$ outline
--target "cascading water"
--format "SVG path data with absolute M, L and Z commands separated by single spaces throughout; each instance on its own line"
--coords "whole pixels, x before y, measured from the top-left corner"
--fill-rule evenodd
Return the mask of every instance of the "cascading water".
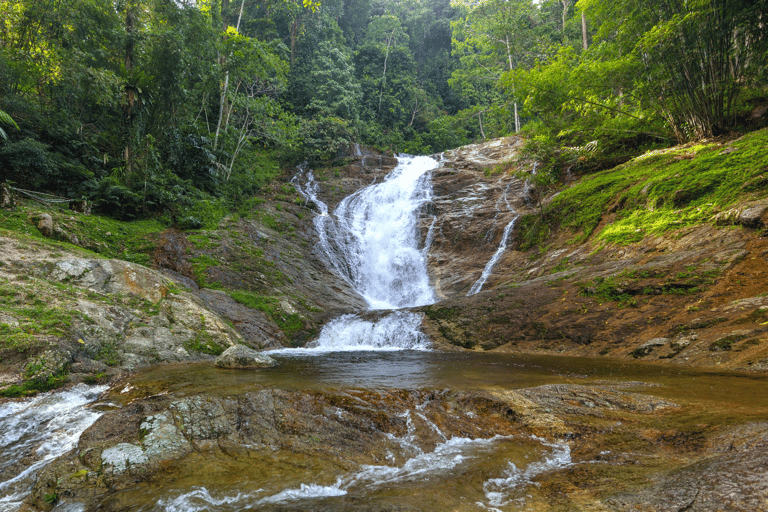
M 511 232 L 519 215 L 515 214 L 511 221 L 506 225 L 498 248 L 492 257 L 485 266 L 481 275 L 468 292 L 466 296 L 471 296 L 480 292 L 483 286 L 492 273 L 493 269 L 505 251 L 508 239 Z M 509 202 L 507 195 L 512 182 L 511 180 L 505 188 L 504 192 L 496 204 L 497 213 L 496 218 L 501 212 L 500 204 L 503 199 L 506 207 L 506 210 L 515 213 Z
M 100 393 L 106 390 L 107 386 L 91 387 L 81 384 L 66 391 L 43 394 L 32 399 L 18 402 L 10 402 L 0 405 L 0 509 L 7 511 L 14 511 L 20 508 L 26 496 L 29 492 L 40 469 L 75 446 L 82 432 L 95 422 L 101 414 L 84 406 L 97 399 Z
M 398 165 L 381 183 L 368 186 L 345 198 L 329 216 L 327 206 L 317 197 L 318 185 L 310 171 L 302 170 L 304 185 L 299 176 L 293 180 L 297 190 L 309 201 L 315 204 L 320 212 L 313 220 L 320 239 L 319 244 L 331 268 L 347 279 L 366 301 L 370 310 L 388 310 L 432 304 L 436 300 L 427 276 L 426 255 L 432 236 L 431 227 L 424 245 L 420 248 L 419 214 L 432 197 L 430 173 L 438 164 L 433 158 L 422 157 L 400 157 Z M 374 323 L 354 315 L 346 315 L 330 322 L 323 330 L 312 348 L 322 350 L 365 350 L 426 348 L 426 338 L 417 330 L 420 323 L 418 315 L 399 311 Z

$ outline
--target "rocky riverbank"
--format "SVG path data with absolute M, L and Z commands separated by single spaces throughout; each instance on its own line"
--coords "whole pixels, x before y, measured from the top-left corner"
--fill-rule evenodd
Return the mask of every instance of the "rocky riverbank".
M 599 380 L 566 371 L 541 386 L 501 386 L 481 378 L 475 386 L 408 387 L 303 386 L 299 371 L 292 386 L 270 386 L 247 372 L 280 372 L 281 362 L 255 360 L 254 349 L 300 346 L 314 339 L 324 323 L 340 314 L 360 311 L 365 303 L 345 280 L 327 270 L 311 221 L 318 208 L 295 192 L 287 175 L 251 211 L 225 218 L 216 229 L 184 232 L 165 228 L 138 234 L 141 245 L 89 215 L 21 204 L 5 210 L 0 235 L 0 388 L 6 396 L 23 395 L 77 382 L 114 384 L 96 408 L 104 414 L 83 434 L 76 449 L 45 467 L 26 506 L 31 510 L 49 510 L 57 503 L 82 505 L 87 510 L 126 510 L 189 498 L 167 494 L 205 482 L 223 495 L 204 499 L 234 504 L 232 492 L 248 506 L 300 510 L 301 500 L 286 504 L 283 494 L 322 493 L 329 501 L 317 510 L 421 510 L 447 498 L 420 476 L 424 462 L 453 470 L 470 457 L 460 450 L 491 446 L 500 459 L 477 457 L 456 496 L 472 495 L 485 506 L 514 511 L 518 500 L 526 510 L 768 510 L 764 501 L 768 405 L 756 394 L 763 377 L 697 374 L 683 394 L 679 382 Z M 734 369 L 761 374 L 768 366 L 768 301 L 764 291 L 768 274 L 768 246 L 763 238 L 768 206 L 754 176 L 725 209 L 715 205 L 717 189 L 711 188 L 713 204 L 690 203 L 691 194 L 673 193 L 674 210 L 664 230 L 643 225 L 608 239 L 604 233 L 639 214 L 625 211 L 633 200 L 625 188 L 604 199 L 610 203 L 587 231 L 569 228 L 562 209 L 577 213 L 581 204 L 564 207 L 555 194 L 538 205 L 536 191 L 509 170 L 521 141 L 512 137 L 445 153 L 433 175 L 433 200 L 422 216 L 422 233 L 431 237 L 429 272 L 440 302 L 419 308 L 423 331 L 438 348 L 506 353 L 592 357 L 671 366 Z M 321 200 L 331 207 L 356 190 L 383 178 L 397 162 L 371 152 L 315 172 Z M 714 153 L 725 156 L 747 150 L 744 141 L 715 142 L 691 156 L 691 148 L 679 148 L 662 164 L 676 166 Z M 236 361 L 222 366 L 257 366 L 272 369 L 213 370 L 214 357 L 236 345 Z M 183 369 L 158 377 L 135 380 L 155 365 L 184 362 Z M 646 187 L 644 211 L 654 212 L 663 206 L 640 177 L 631 187 Z M 559 197 L 601 178 L 587 176 L 568 182 Z M 236 372 L 233 385 L 218 374 L 199 381 L 198 372 Z M 396 480 L 403 495 L 379 483 Z M 13 466 L 16 470 L 32 460 L 32 451 Z
M 651 360 L 666 364 L 760 371 L 768 369 L 768 299 L 763 297 L 768 276 L 768 246 L 763 238 L 768 203 L 752 185 L 707 221 L 683 222 L 675 228 L 610 244 L 600 235 L 622 219 L 623 199 L 611 196 L 590 237 L 555 224 L 544 242 L 531 246 L 528 240 L 542 210 L 530 185 L 509 172 L 522 141 L 512 137 L 446 152 L 433 175 L 433 200 L 423 217 L 423 236 L 430 232 L 429 272 L 440 303 L 417 310 L 424 314 L 423 330 L 435 344 L 448 348 Z M 275 184 L 250 212 L 225 218 L 216 229 L 186 232 L 166 228 L 135 235 L 142 243 L 132 246 L 118 223 L 111 232 L 93 215 L 19 205 L 4 210 L 0 272 L 3 340 L 0 384 L 16 393 L 53 387 L 69 380 L 101 381 L 150 364 L 211 358 L 236 342 L 258 349 L 302 345 L 315 338 L 323 324 L 340 314 L 363 310 L 364 302 L 345 280 L 327 269 L 312 222 L 318 208 L 297 193 L 288 174 L 283 184 Z M 320 197 L 331 209 L 344 197 L 382 178 L 397 164 L 395 159 L 369 151 L 333 167 L 314 171 Z M 665 166 L 697 161 L 689 148 L 677 148 Z M 728 157 L 745 151 L 736 140 L 710 146 Z M 477 295 L 467 296 L 494 256 L 497 260 Z M 594 179 L 590 176 L 567 183 L 562 195 Z M 123 254 L 143 265 L 100 256 Z M 544 200 L 544 211 L 556 211 L 552 196 Z M 685 219 L 686 205 L 680 202 L 679 217 Z M 751 137 L 759 143 L 763 131 Z

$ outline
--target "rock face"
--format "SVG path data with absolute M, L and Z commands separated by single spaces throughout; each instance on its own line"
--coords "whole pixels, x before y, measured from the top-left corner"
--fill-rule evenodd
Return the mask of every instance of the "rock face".
M 33 293 L 37 304 L 48 304 L 48 308 L 38 311 L 24 306 L 20 299 L 9 302 L 12 309 L 0 316 L 0 321 L 10 329 L 10 335 L 24 335 L 26 360 L 22 358 L 12 378 L 3 378 L 7 383 L 22 379 L 46 383 L 53 379 L 65 379 L 68 373 L 74 374 L 74 379 L 103 379 L 156 363 L 192 361 L 208 358 L 237 343 L 248 343 L 217 313 L 193 293 L 181 290 L 161 274 L 140 265 L 118 260 L 92 259 L 53 254 L 45 250 L 18 249 L 14 240 L 3 238 L 0 242 L 4 250 L 0 256 L 0 281 L 11 296 L 26 297 Z M 14 369 L 13 363 L 21 357 L 6 350 L 3 370 Z M 256 347 L 273 342 L 265 332 Z M 34 334 L 22 334 L 26 328 Z
M 45 497 L 55 494 L 69 503 L 111 511 L 153 508 L 169 493 L 203 482 L 209 489 L 222 477 L 233 496 L 248 495 L 248 484 L 273 490 L 277 478 L 279 490 L 313 482 L 354 481 L 371 470 L 386 472 L 389 491 L 421 480 L 445 449 L 450 461 L 459 461 L 462 478 L 475 478 L 469 465 L 482 458 L 480 485 L 495 473 L 492 467 L 495 449 L 481 448 L 468 457 L 462 452 L 451 452 L 454 443 L 495 439 L 515 440 L 519 458 L 509 480 L 524 493 L 518 502 L 533 511 L 557 505 L 564 510 L 678 510 L 751 512 L 765 510 L 768 425 L 763 421 L 726 426 L 695 423 L 677 404 L 656 397 L 626 392 L 621 388 L 642 386 L 640 382 L 607 385 L 552 384 L 515 390 L 493 388 L 470 391 L 383 389 L 350 389 L 294 391 L 256 387 L 233 394 L 124 396 L 116 389 L 105 399 L 124 406 L 107 412 L 82 434 L 77 448 L 44 468 L 26 505 L 46 510 Z M 528 459 L 526 446 L 564 456 L 561 462 L 535 472 L 540 463 Z M 323 502 L 318 510 L 390 510 L 365 498 L 345 508 Z M 399 478 L 401 469 L 415 470 L 409 479 Z M 279 509 L 306 510 L 306 502 Z M 508 468 L 511 453 L 505 451 L 500 460 Z M 410 492 L 407 505 L 414 508 L 417 497 Z M 679 422 L 672 414 L 684 415 Z
M 131 370 L 153 363 L 198 360 L 201 353 L 218 353 L 242 339 L 218 314 L 209 309 L 199 298 L 188 292 L 170 293 L 167 279 L 156 272 L 136 264 L 117 260 L 90 260 L 73 258 L 58 261 L 48 276 L 54 280 L 83 287 L 104 295 L 125 295 L 139 297 L 156 306 L 149 311 L 146 320 L 142 320 L 142 315 L 127 308 L 105 307 L 97 301 L 80 299 L 76 307 L 87 320 L 78 319 L 73 327 L 80 341 L 85 356 L 111 350 L 121 367 Z
M 220 368 L 239 369 L 248 369 L 269 367 L 277 364 L 275 360 L 265 354 L 258 352 L 243 345 L 234 345 L 226 350 L 219 356 L 215 360 L 214 365 Z
M 487 176 L 484 172 L 496 169 L 505 169 L 505 165 L 514 158 L 522 144 L 522 139 L 515 137 L 508 137 L 481 144 L 464 147 L 444 153 L 440 166 L 433 174 L 434 209 L 429 212 L 437 217 L 433 240 L 429 253 L 429 270 L 438 296 L 442 299 L 459 295 L 466 295 L 500 245 L 507 225 L 524 213 L 530 213 L 531 209 L 528 203 L 527 186 L 524 181 L 501 172 Z

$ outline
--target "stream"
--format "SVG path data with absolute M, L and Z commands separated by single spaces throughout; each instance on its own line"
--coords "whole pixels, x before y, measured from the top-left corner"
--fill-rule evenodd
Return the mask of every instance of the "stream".
M 70 450 L 88 426 L 88 446 L 101 446 L 112 438 L 114 458 L 102 458 L 99 471 L 81 471 L 92 490 L 58 495 L 57 511 L 361 511 L 514 511 L 549 510 L 558 497 L 550 489 L 565 472 L 596 472 L 615 467 L 619 472 L 628 458 L 653 468 L 667 463 L 656 456 L 652 444 L 637 447 L 635 432 L 672 428 L 687 432 L 695 425 L 735 425 L 768 418 L 768 398 L 763 377 L 616 361 L 431 350 L 429 340 L 420 331 L 421 316 L 406 309 L 435 303 L 426 267 L 432 228 L 422 240 L 420 226 L 436 224 L 423 213 L 432 196 L 430 173 L 439 163 L 429 157 L 401 157 L 399 166 L 382 181 L 345 198 L 332 213 L 318 197 L 319 185 L 309 170 L 302 170 L 292 183 L 317 210 L 314 222 L 328 266 L 349 282 L 368 303 L 368 311 L 338 317 L 326 324 L 315 341 L 303 349 L 283 349 L 269 352 L 280 364 L 261 371 L 218 370 L 207 363 L 160 366 L 134 374 L 110 390 L 83 387 L 0 406 L 0 426 L 4 429 L 0 462 L 0 505 L 16 511 L 38 472 L 54 458 Z M 577 398 L 560 406 L 570 419 L 567 426 L 548 405 L 536 405 L 516 391 L 551 384 L 557 392 L 597 385 L 610 407 L 594 414 L 595 403 Z M 572 429 L 585 435 L 600 430 L 617 433 L 592 449 L 574 445 Z M 505 247 L 514 219 L 505 229 L 501 245 L 473 289 L 479 291 Z M 646 402 L 632 399 L 633 393 L 648 395 Z M 654 411 L 670 411 L 662 421 Z M 67 425 L 57 423 L 57 409 Z M 109 492 L 98 482 L 106 477 Z M 81 442 L 80 453 L 91 451 Z

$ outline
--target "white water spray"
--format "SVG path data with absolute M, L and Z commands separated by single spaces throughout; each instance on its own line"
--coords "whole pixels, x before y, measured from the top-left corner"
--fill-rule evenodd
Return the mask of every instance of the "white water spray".
M 31 489 L 39 470 L 56 458 L 74 448 L 82 432 L 96 421 L 101 414 L 84 407 L 88 403 L 94 401 L 108 386 L 91 387 L 81 384 L 68 390 L 43 394 L 31 399 L 19 402 L 9 402 L 0 406 L 0 475 L 4 480 L 0 485 L 0 509 L 4 511 L 15 511 L 20 507 Z
M 381 183 L 368 186 L 345 198 L 329 216 L 328 207 L 318 197 L 318 185 L 310 171 L 303 170 L 293 181 L 299 193 L 316 205 L 319 213 L 313 220 L 320 240 L 319 246 L 325 254 L 330 267 L 347 280 L 366 301 L 370 310 L 388 310 L 432 304 L 435 298 L 427 273 L 427 252 L 433 236 L 434 220 L 431 225 L 424 244 L 420 248 L 420 213 L 432 197 L 430 173 L 438 164 L 433 158 L 423 157 L 400 157 L 398 165 Z M 426 338 L 419 332 L 420 316 L 411 313 L 397 312 L 374 323 L 354 315 L 346 315 L 327 324 L 311 349 L 318 351 L 337 350 L 370 350 L 417 349 L 426 347 Z

